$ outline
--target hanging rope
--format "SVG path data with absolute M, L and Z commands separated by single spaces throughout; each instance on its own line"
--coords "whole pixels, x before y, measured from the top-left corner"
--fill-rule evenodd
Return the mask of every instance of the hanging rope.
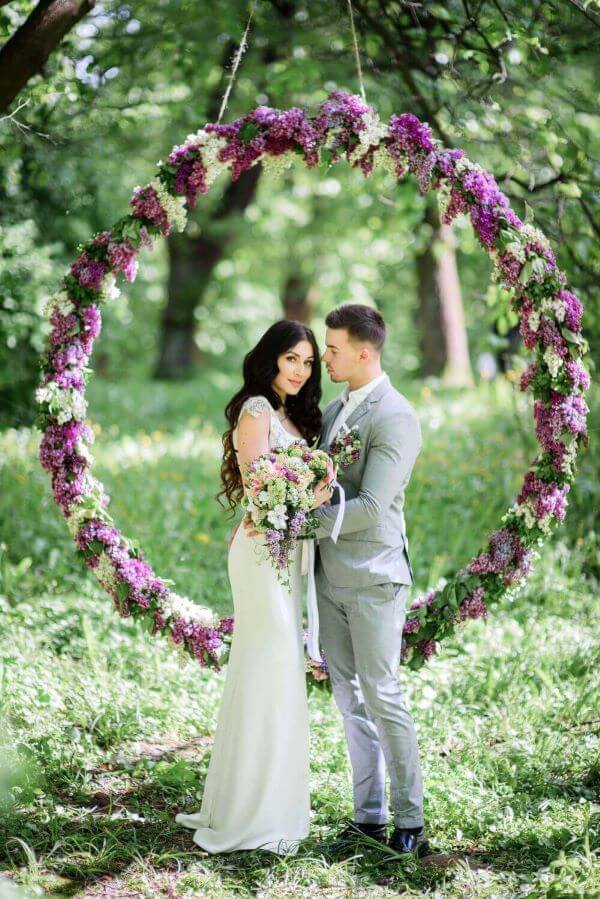
M 357 70 L 362 99 L 367 103 L 365 89 L 363 80 L 359 49 L 358 44 L 354 21 L 353 9 L 351 0 L 347 0 L 354 47 Z
M 235 78 L 235 76 L 243 55 L 247 48 L 247 40 L 251 24 L 257 4 L 257 0 L 253 0 L 247 24 L 238 49 L 232 59 L 232 66 L 226 90 L 223 97 L 217 122 L 219 125 L 226 108 Z

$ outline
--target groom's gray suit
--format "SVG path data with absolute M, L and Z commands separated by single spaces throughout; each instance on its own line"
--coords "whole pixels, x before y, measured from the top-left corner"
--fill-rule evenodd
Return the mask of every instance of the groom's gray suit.
M 403 509 L 405 490 L 422 443 L 418 417 L 409 402 L 393 388 L 386 376 L 351 413 L 345 424 L 360 431 L 361 459 L 337 473 L 346 495 L 346 511 L 337 544 L 330 539 L 337 512 L 336 506 L 323 506 L 316 510 L 319 520 L 316 576 L 321 640 L 327 659 L 334 695 L 343 717 L 354 779 L 354 820 L 358 823 L 384 823 L 388 819 L 385 786 L 385 767 L 389 770 L 394 824 L 404 829 L 423 825 L 423 794 L 417 742 L 413 722 L 404 700 L 399 680 L 400 653 L 408 594 L 412 579 Z M 325 408 L 320 445 L 326 449 L 335 435 L 330 432 L 343 405 L 340 397 Z

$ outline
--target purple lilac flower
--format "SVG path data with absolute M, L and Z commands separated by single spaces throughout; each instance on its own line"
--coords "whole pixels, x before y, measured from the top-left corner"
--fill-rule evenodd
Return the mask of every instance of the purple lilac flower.
M 197 623 L 180 618 L 174 618 L 171 627 L 171 637 L 176 644 L 185 643 L 202 666 L 207 666 L 206 654 L 212 659 L 215 666 L 218 670 L 218 653 L 223 644 L 221 636 L 218 629 L 202 626 Z
M 103 544 L 107 547 L 115 547 L 121 545 L 121 535 L 117 529 L 100 519 L 92 518 L 87 521 L 79 531 L 76 538 L 76 542 L 81 550 L 85 550 L 89 548 L 88 544 L 97 541 Z M 94 565 L 97 564 L 97 555 L 94 560 Z
M 437 152 L 437 163 L 442 174 L 447 178 L 451 178 L 455 177 L 455 162 L 464 157 L 464 151 L 460 149 L 444 149 Z
M 92 258 L 85 250 L 76 261 L 71 266 L 71 272 L 79 284 L 92 290 L 96 291 L 100 288 L 103 277 L 107 268 L 106 263 Z
M 47 427 L 41 439 L 39 455 L 41 466 L 50 471 L 62 465 L 65 457 L 74 454 L 77 442 L 81 439 L 91 444 L 94 439 L 94 434 L 90 427 L 84 423 L 73 420 L 63 424 L 52 423 Z
M 418 616 L 414 616 L 407 619 L 403 629 L 403 634 L 410 634 L 418 632 L 421 626 L 421 622 Z
M 92 245 L 107 246 L 111 239 L 112 235 L 112 231 L 106 230 L 95 236 L 92 241 Z
M 73 456 L 69 462 L 69 466 L 53 470 L 51 480 L 53 493 L 55 500 L 60 507 L 65 517 L 70 506 L 86 494 L 87 488 L 86 463 L 81 457 Z M 79 469 L 75 475 L 73 469 Z
M 534 241 L 529 241 L 525 244 L 524 251 L 527 258 L 540 257 L 545 260 L 545 269 L 546 273 L 552 273 L 556 268 L 556 260 L 554 254 L 550 248 Z M 532 276 L 535 280 L 543 280 L 543 275 L 538 276 L 534 273 Z
M 498 256 L 498 264 L 501 271 L 504 284 L 508 287 L 517 287 L 519 277 L 523 264 L 519 259 L 510 253 L 504 253 Z
M 92 304 L 84 308 L 82 312 L 82 316 L 84 328 L 84 336 L 85 342 L 90 348 L 87 352 L 91 351 L 91 343 L 99 336 L 101 329 L 101 315 L 99 307 Z
M 320 144 L 325 143 L 329 132 L 335 130 L 340 144 L 347 147 L 349 140 L 365 128 L 364 115 L 370 111 L 369 106 L 360 98 L 342 91 L 333 91 L 325 102 L 321 105 L 314 124 L 316 137 Z
M 560 522 L 564 519 L 566 512 L 566 497 L 570 489 L 570 484 L 559 485 L 553 482 L 542 481 L 532 472 L 527 472 L 520 492 L 517 501 L 520 505 L 528 502 L 532 508 L 535 516 L 538 520 L 550 514 L 555 516 Z
M 591 384 L 590 376 L 586 369 L 578 360 L 572 359 L 567 359 L 566 366 L 567 374 L 573 388 L 577 389 L 588 390 Z
M 410 157 L 417 150 L 423 150 L 427 153 L 432 153 L 434 149 L 431 129 L 427 124 L 423 123 L 414 115 L 410 113 L 399 115 L 392 115 L 390 119 L 390 135 L 394 144 Z
M 567 328 L 577 334 L 581 329 L 581 325 L 583 310 L 581 302 L 577 296 L 568 290 L 560 290 L 559 297 L 566 307 L 565 323 Z
M 487 608 L 484 599 L 484 591 L 483 587 L 477 587 L 472 594 L 468 595 L 461 604 L 459 608 L 459 617 L 461 622 L 467 619 L 475 619 L 487 616 Z
M 88 360 L 88 356 L 85 352 L 83 345 L 79 339 L 76 339 L 66 345 L 61 349 L 57 350 L 53 353 L 49 357 L 56 371 L 63 371 L 67 366 L 80 365 L 84 365 Z
M 111 268 L 116 271 L 122 271 L 127 281 L 133 282 L 136 276 L 138 267 L 137 252 L 128 241 L 123 241 L 110 243 L 108 247 L 108 257 Z
M 462 214 L 466 214 L 469 210 L 468 204 L 462 192 L 459 188 L 453 187 L 450 193 L 450 196 L 448 204 L 441 218 L 443 224 L 451 224 L 458 215 Z
M 528 390 L 537 373 L 537 366 L 535 362 L 531 362 L 528 366 L 526 370 L 522 373 L 520 378 L 519 385 L 521 391 L 525 391 Z
M 538 400 L 534 405 L 534 416 L 536 423 L 536 436 L 543 449 L 550 451 L 552 446 L 565 431 L 575 434 L 586 434 L 586 419 L 589 409 L 582 395 L 572 395 L 566 396 L 556 391 L 552 391 L 549 404 Z
M 194 158 L 188 158 L 182 161 L 175 176 L 175 193 L 185 195 L 189 207 L 194 208 L 196 204 L 198 195 L 207 193 L 209 189 L 206 178 L 206 169 L 201 158 L 196 157 Z
M 427 606 L 431 605 L 437 594 L 437 590 L 433 589 L 427 593 L 425 597 L 421 597 L 412 602 L 409 608 L 410 611 L 416 610 L 422 606 Z
M 489 552 L 484 552 L 471 561 L 467 569 L 469 573 L 482 575 L 491 574 L 501 575 L 505 587 L 516 582 L 529 573 L 531 566 L 531 554 L 522 542 L 517 531 L 506 527 L 492 533 L 489 540 Z
M 470 205 L 470 216 L 473 227 L 481 242 L 488 250 L 492 248 L 498 234 L 500 224 L 498 210 L 494 207 L 475 204 Z
M 425 641 L 422 641 L 416 644 L 416 648 L 419 650 L 423 657 L 426 663 L 432 656 L 436 654 L 437 650 L 437 645 L 435 639 L 430 639 Z
M 234 616 L 228 616 L 221 619 L 219 624 L 219 628 L 222 634 L 227 635 L 233 633 L 234 627 Z
M 52 328 L 49 339 L 51 347 L 55 347 L 69 342 L 73 335 L 77 333 L 80 327 L 78 318 L 75 313 L 70 313 L 66 316 L 61 314 L 58 309 L 54 309 L 51 316 L 50 321 Z
M 306 522 L 307 517 L 304 512 L 298 511 L 292 517 L 289 523 L 288 531 L 291 538 L 293 539 L 297 538 Z
M 133 211 L 133 217 L 145 219 L 151 222 L 159 228 L 163 236 L 167 236 L 170 230 L 170 226 L 167 215 L 161 204 L 157 194 L 152 186 L 148 185 L 145 187 L 136 189 L 130 203 Z

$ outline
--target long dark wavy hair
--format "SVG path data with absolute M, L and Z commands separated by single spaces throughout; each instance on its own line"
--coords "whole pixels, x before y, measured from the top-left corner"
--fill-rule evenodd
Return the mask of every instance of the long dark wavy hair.
M 254 347 L 245 356 L 243 366 L 243 385 L 226 406 L 225 415 L 229 425 L 222 438 L 223 454 L 221 469 L 221 489 L 217 494 L 217 501 L 225 507 L 221 497 L 225 497 L 230 510 L 234 512 L 243 495 L 243 483 L 233 444 L 233 431 L 236 425 L 242 405 L 249 397 L 260 395 L 265 396 L 276 411 L 283 404 L 273 388 L 273 382 L 279 372 L 278 358 L 304 339 L 310 342 L 314 355 L 314 362 L 310 376 L 296 396 L 288 396 L 285 403 L 288 416 L 309 444 L 320 433 L 322 416 L 319 406 L 321 396 L 321 371 L 319 363 L 320 352 L 312 330 L 299 321 L 279 320 L 269 327 Z

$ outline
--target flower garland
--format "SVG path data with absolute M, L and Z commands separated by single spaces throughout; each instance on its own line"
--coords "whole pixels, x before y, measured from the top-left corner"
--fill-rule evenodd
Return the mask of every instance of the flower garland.
M 404 629 L 403 661 L 417 668 L 435 654 L 438 642 L 453 632 L 460 621 L 485 616 L 490 605 L 525 581 L 537 548 L 564 516 L 579 445 L 587 440 L 585 392 L 591 380 L 581 360 L 588 347 L 581 333 L 582 304 L 568 288 L 547 239 L 538 229 L 519 220 L 491 175 L 465 157 L 461 149 L 446 149 L 434 138 L 429 127 L 412 114 L 393 115 L 387 125 L 359 97 L 333 91 L 312 119 L 300 107 L 282 111 L 262 106 L 229 124 L 209 124 L 175 147 L 147 186 L 133 190 L 130 213 L 87 242 L 46 309 L 51 329 L 36 397 L 41 406 L 41 465 L 50 472 L 53 492 L 84 561 L 111 597 L 120 615 L 142 618 L 154 633 L 166 633 L 174 644 L 206 666 L 218 668 L 225 662 L 234 619 L 222 618 L 170 590 L 171 582 L 158 578 L 136 544 L 122 535 L 113 524 L 103 486 L 91 473 L 93 432 L 86 423 L 85 386 L 90 373 L 87 363 L 101 328 L 100 306 L 118 296 L 115 277 L 121 273 L 128 282 L 135 279 L 140 248 L 152 245 L 153 239 L 185 228 L 186 212 L 227 168 L 234 180 L 259 160 L 267 172 L 280 175 L 299 156 L 308 167 L 329 166 L 344 158 L 367 176 L 378 167 L 402 177 L 409 173 L 416 177 L 420 193 L 438 190 L 443 222 L 450 223 L 458 214 L 468 214 L 479 241 L 494 261 L 494 277 L 510 292 L 524 342 L 535 357 L 521 378 L 521 389 L 533 393 L 536 434 L 540 447 L 515 501 L 478 555 L 441 588 L 412 603 Z

